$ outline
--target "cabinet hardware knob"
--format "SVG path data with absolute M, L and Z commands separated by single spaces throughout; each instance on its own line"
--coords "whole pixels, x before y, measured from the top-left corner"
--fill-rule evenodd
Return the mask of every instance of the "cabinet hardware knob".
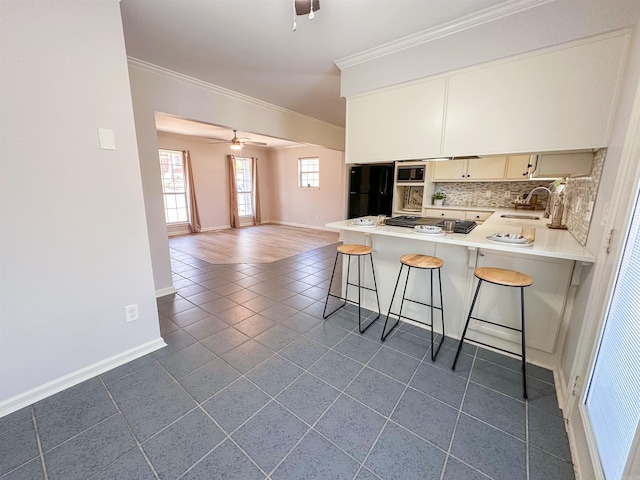
M 478 256 L 483 257 L 486 255 L 482 252 L 480 252 L 479 251 Z

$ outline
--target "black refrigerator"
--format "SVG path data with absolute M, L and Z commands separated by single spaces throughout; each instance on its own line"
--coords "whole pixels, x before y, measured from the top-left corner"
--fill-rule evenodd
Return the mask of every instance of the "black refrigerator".
M 348 218 L 354 218 L 363 216 L 384 214 L 390 217 L 392 209 L 393 179 L 394 167 L 391 165 L 365 165 L 363 166 L 352 166 L 350 170 L 349 199 Z

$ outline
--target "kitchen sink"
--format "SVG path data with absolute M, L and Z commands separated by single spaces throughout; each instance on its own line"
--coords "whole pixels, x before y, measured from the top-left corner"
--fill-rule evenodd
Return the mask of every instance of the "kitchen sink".
M 503 218 L 519 219 L 528 220 L 538 220 L 541 218 L 540 217 L 532 215 L 528 215 L 510 214 L 504 214 L 500 216 Z

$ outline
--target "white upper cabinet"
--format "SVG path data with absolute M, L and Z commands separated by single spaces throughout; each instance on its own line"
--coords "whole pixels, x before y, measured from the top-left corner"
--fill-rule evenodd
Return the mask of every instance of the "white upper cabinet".
M 347 99 L 346 163 L 367 163 L 442 157 L 552 152 L 600 148 L 608 145 L 620 84 L 622 79 L 630 34 L 625 30 L 550 49 L 450 73 L 439 77 L 386 89 Z M 511 171 L 507 175 L 521 176 Z
M 513 155 L 507 157 L 507 166 L 505 174 L 505 180 L 529 180 L 530 171 L 532 166 L 532 156 L 527 154 L 525 155 Z
M 486 180 L 490 180 L 494 179 L 498 180 L 502 180 L 505 174 L 506 156 L 489 156 L 478 159 L 468 159 L 467 174 L 466 179 L 470 181 Z
M 460 160 L 454 160 L 437 162 L 433 162 L 433 171 L 432 180 L 437 181 L 447 180 L 450 181 L 463 181 L 466 179 L 467 171 L 467 160 L 458 159 Z
M 477 159 L 458 159 L 447 161 L 437 162 L 433 162 L 433 170 L 432 181 L 479 181 L 494 180 L 499 181 L 504 179 L 505 173 L 505 167 L 507 160 L 507 156 L 490 156 Z
M 602 147 L 608 144 L 618 90 L 625 59 L 628 36 L 618 33 L 515 60 L 508 60 L 449 76 L 448 95 L 443 151 L 444 156 L 561 150 Z
M 436 156 L 440 154 L 444 111 L 446 80 L 443 78 L 390 89 L 349 99 L 347 103 L 346 152 L 346 163 L 360 163 L 387 162 L 396 160 L 417 159 Z

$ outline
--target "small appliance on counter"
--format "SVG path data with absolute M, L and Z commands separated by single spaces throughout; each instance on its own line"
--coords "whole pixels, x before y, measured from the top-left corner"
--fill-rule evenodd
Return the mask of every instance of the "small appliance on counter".
M 445 221 L 441 218 L 410 216 L 398 216 L 386 219 L 386 225 L 402 227 L 413 228 L 418 225 L 427 225 L 443 227 Z M 467 234 L 474 229 L 477 225 L 476 221 L 455 220 L 454 233 L 460 233 Z M 450 221 L 455 219 L 446 219 Z
M 563 219 L 565 199 L 564 191 L 560 191 L 560 194 L 554 194 L 551 200 L 552 204 L 551 211 L 551 223 L 546 225 L 548 228 L 555 229 L 568 229 L 568 227 L 562 223 Z

